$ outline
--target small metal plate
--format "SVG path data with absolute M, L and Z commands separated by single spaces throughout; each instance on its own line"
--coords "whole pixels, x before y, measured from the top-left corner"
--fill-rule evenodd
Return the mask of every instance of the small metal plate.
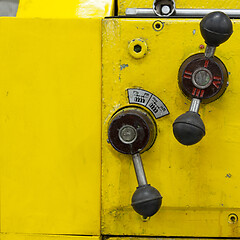
M 151 93 L 145 90 L 141 89 L 127 89 L 128 93 L 129 103 L 132 104 L 136 104 L 144 106 L 150 110 L 156 119 L 163 117 L 169 114 L 169 112 L 166 106 L 165 105 L 158 97 Z

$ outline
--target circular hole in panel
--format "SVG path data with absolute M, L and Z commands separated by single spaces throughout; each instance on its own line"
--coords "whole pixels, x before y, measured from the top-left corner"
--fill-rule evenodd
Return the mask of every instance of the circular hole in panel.
M 142 49 L 142 47 L 138 44 L 134 46 L 134 50 L 136 53 L 140 53 Z
M 163 29 L 164 25 L 164 23 L 158 20 L 154 22 L 153 25 L 153 29 L 156 31 L 161 31 Z
M 230 213 L 232 214 L 229 214 L 228 218 L 228 222 L 231 224 L 234 224 L 238 222 L 238 216 L 234 213 Z
M 147 53 L 147 46 L 146 42 L 143 39 L 138 38 L 131 40 L 131 41 L 128 46 L 128 50 L 130 55 L 134 58 L 139 59 L 144 57 Z

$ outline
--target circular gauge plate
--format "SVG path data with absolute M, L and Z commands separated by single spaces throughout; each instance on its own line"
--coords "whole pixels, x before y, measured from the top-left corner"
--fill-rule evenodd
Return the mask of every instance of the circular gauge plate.
M 196 98 L 201 99 L 201 103 L 208 103 L 213 101 L 219 98 L 223 94 L 226 89 L 228 81 L 228 75 L 227 70 L 225 66 L 221 61 L 221 60 L 216 57 L 210 58 L 210 59 L 205 57 L 204 54 L 196 54 L 186 59 L 181 66 L 179 70 L 178 78 L 179 82 L 179 86 L 182 91 L 189 99 Z

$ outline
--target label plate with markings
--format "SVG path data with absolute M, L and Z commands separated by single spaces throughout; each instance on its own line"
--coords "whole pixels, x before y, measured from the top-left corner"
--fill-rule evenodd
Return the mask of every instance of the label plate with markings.
M 152 112 L 156 119 L 163 117 L 169 114 L 169 112 L 166 106 L 165 105 L 158 97 L 151 93 L 145 90 L 141 89 L 128 89 L 128 95 L 129 103 L 132 104 L 136 104 L 144 106 L 150 110 Z

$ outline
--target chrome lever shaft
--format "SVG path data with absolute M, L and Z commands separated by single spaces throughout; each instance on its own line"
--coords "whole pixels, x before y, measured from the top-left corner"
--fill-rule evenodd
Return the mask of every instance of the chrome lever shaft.
M 240 18 L 240 9 L 194 9 L 176 8 L 174 12 L 173 12 L 171 16 L 159 15 L 156 14 L 152 8 L 127 8 L 124 14 L 128 17 L 137 17 L 135 18 L 142 17 L 150 17 L 148 18 L 155 17 L 153 18 L 159 17 L 168 18 L 166 17 L 181 18 L 201 18 L 210 13 L 214 11 L 220 11 L 224 13 L 230 17 L 228 18 Z

